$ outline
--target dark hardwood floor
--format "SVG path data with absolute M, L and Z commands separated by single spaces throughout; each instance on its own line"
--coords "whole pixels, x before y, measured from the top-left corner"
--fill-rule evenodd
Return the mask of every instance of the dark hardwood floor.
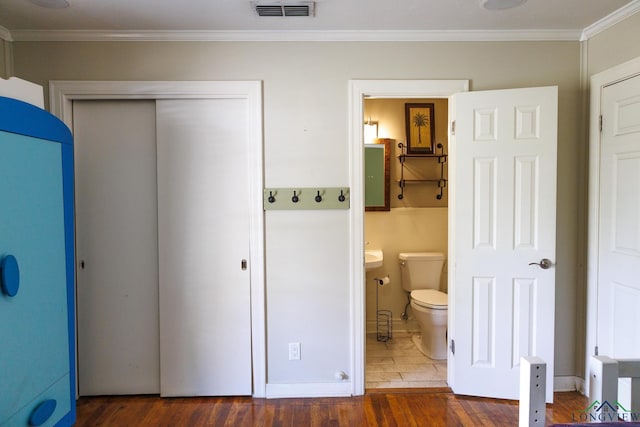
M 448 388 L 434 389 L 382 389 L 368 390 L 364 396 L 345 398 L 330 398 L 256 399 L 249 397 L 161 398 L 154 396 L 86 397 L 79 399 L 77 405 L 77 426 L 109 426 L 120 427 L 165 426 L 169 427 L 226 426 L 376 426 L 492 426 L 501 427 L 518 425 L 518 402 L 452 395 Z M 572 415 L 588 407 L 588 399 L 576 392 L 555 393 L 553 405 L 546 405 L 546 424 L 572 422 Z

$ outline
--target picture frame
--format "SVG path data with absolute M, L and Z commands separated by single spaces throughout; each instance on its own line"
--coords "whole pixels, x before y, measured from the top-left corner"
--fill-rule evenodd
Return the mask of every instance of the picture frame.
M 434 154 L 435 122 L 434 103 L 405 103 L 406 138 L 407 154 Z

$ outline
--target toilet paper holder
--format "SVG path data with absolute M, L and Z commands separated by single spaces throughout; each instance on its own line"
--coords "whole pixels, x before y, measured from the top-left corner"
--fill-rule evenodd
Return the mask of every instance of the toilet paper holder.
M 388 274 L 383 277 L 381 278 L 375 278 L 373 279 L 376 285 L 376 340 L 382 342 L 386 342 L 392 339 L 392 310 L 381 310 L 379 307 L 379 288 L 383 286 L 387 285 L 391 282 Z
M 374 281 L 375 281 L 377 285 L 382 286 L 386 285 L 390 283 L 390 279 L 388 275 L 385 276 L 381 278 L 375 278 Z

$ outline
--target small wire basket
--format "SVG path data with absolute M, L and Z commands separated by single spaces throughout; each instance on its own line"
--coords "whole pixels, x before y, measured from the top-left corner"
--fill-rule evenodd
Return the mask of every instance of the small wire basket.
M 377 310 L 376 317 L 376 337 L 377 341 L 384 342 L 391 340 L 392 336 L 392 312 L 389 310 Z

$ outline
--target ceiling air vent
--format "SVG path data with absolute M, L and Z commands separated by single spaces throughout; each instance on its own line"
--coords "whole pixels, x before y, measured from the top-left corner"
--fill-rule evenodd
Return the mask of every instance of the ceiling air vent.
M 301 2 L 279 3 L 255 2 L 251 2 L 252 5 L 259 16 L 285 16 L 283 17 L 298 16 L 307 17 L 314 16 L 314 2 Z

